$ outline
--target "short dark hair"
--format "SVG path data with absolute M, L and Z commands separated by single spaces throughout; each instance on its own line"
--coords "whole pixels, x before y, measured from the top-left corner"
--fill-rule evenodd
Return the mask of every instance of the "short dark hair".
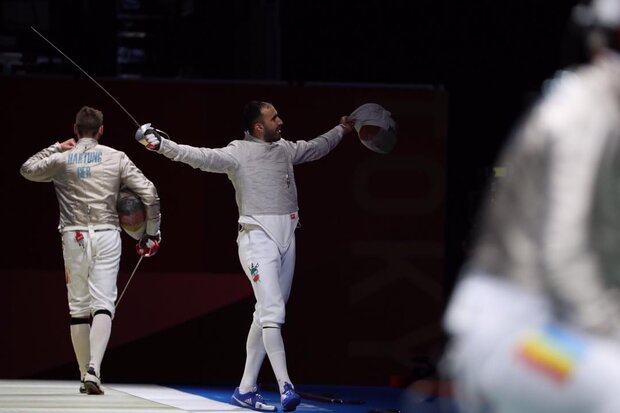
M 244 129 L 251 132 L 254 124 L 260 120 L 262 116 L 261 110 L 272 105 L 268 102 L 255 100 L 250 102 L 246 104 L 243 110 L 243 125 Z
M 79 136 L 95 136 L 103 123 L 103 116 L 102 112 L 98 110 L 87 106 L 83 106 L 77 114 L 75 122 Z

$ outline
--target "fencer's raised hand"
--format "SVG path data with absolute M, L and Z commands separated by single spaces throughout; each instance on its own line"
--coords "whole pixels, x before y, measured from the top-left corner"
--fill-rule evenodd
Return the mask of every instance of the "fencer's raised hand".
M 137 254 L 146 257 L 150 257 L 155 255 L 158 251 L 160 247 L 161 239 L 161 233 L 159 230 L 156 235 L 152 235 L 144 234 L 140 241 L 136 245 L 136 250 Z
M 340 119 L 339 125 L 343 127 L 343 135 L 346 135 L 354 130 L 354 122 L 347 116 L 342 116 Z
M 72 149 L 76 146 L 76 142 L 74 138 L 71 138 L 59 144 L 58 143 L 60 152 L 64 152 L 68 150 Z
M 136 132 L 135 137 L 137 141 L 144 145 L 147 149 L 155 151 L 158 150 L 161 144 L 161 135 L 157 131 L 157 130 L 151 127 L 151 123 L 147 123 L 140 126 Z

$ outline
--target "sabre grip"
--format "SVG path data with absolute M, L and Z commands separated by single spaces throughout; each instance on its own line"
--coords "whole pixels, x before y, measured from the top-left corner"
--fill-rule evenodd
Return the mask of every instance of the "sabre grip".
M 136 251 L 138 255 L 146 257 L 150 257 L 155 255 L 158 251 L 160 247 L 161 237 L 160 231 L 155 235 L 151 235 L 145 234 L 136 245 Z
M 144 145 L 147 149 L 151 150 L 156 151 L 160 148 L 162 138 L 156 129 L 151 127 L 151 123 L 147 123 L 140 126 L 136 132 L 135 137 L 138 142 Z

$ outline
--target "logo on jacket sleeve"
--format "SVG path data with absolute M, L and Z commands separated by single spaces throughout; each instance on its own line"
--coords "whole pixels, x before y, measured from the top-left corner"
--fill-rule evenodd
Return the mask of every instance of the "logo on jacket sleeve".
M 259 264 L 258 263 L 254 264 L 255 263 L 251 263 L 250 266 L 249 271 L 250 269 L 250 278 L 251 276 L 253 282 L 259 282 L 260 280 L 260 275 L 258 272 L 258 268 Z

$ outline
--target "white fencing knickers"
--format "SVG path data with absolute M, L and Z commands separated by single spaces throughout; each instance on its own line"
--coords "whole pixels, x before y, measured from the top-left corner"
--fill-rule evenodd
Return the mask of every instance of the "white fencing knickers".
M 253 316 L 255 322 L 262 327 L 278 327 L 284 324 L 285 318 L 285 305 L 289 297 L 293 280 L 295 261 L 295 237 L 293 236 L 287 247 L 282 248 L 260 227 L 256 225 L 242 225 L 243 229 L 239 233 L 237 238 L 239 258 L 245 273 L 251 283 L 256 300 L 255 310 Z
M 65 269 L 70 315 L 74 318 L 87 318 L 99 310 L 108 310 L 113 319 L 117 294 L 116 285 L 121 253 L 121 238 L 119 230 L 115 229 L 94 230 L 91 226 L 88 230 L 70 230 L 62 233 L 63 254 Z
M 585 333 L 554 319 L 549 299 L 523 289 L 501 278 L 480 274 L 468 276 L 458 285 L 445 316 L 446 329 L 453 336 L 445 361 L 455 383 L 459 401 L 464 412 L 492 411 L 498 413 L 609 413 L 620 412 L 620 393 L 617 388 L 620 378 L 620 345 L 614 340 Z

